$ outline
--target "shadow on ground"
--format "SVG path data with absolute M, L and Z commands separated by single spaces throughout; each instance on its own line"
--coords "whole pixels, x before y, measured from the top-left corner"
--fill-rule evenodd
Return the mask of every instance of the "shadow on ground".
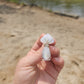
M 0 6 L 0 14 L 12 14 L 16 13 L 16 9 L 12 7 L 8 6 L 5 4 L 1 5 Z

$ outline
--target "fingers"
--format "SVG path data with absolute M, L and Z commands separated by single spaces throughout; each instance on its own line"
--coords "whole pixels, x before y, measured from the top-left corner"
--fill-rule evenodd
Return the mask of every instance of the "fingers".
M 56 57 L 52 59 L 52 61 L 55 65 L 55 66 L 56 69 L 59 73 L 60 71 L 63 67 L 64 65 L 64 61 L 62 57 Z
M 28 57 L 29 61 L 28 59 L 29 63 L 27 64 L 31 65 L 35 65 L 41 61 L 42 59 L 42 51 L 44 46 L 41 46 L 39 50 L 34 52 L 32 50 L 31 53 L 32 53 L 30 57 L 29 55 Z
M 26 65 L 26 67 L 30 66 L 35 65 L 42 60 L 42 54 L 43 46 L 41 47 L 40 48 L 38 51 L 31 50 L 27 55 L 27 56 L 24 57 L 19 61 L 19 65 L 25 67 Z
M 49 46 L 52 58 L 55 57 L 56 57 L 60 56 L 60 52 L 59 49 L 54 46 L 50 46 L 50 48 Z
M 55 70 L 54 65 L 51 61 L 45 61 L 43 60 L 41 61 L 39 66 L 41 67 L 38 67 L 42 70 L 45 70 L 52 78 L 56 80 L 57 78 L 58 72 Z
M 62 57 L 56 57 L 52 59 L 53 63 L 56 65 L 63 65 L 64 63 L 64 61 Z
M 62 57 L 60 57 L 60 53 L 59 49 L 54 46 L 50 46 L 50 50 L 52 58 L 53 63 L 56 65 L 63 65 L 64 63 L 64 61 Z
M 60 72 L 60 71 L 63 67 L 64 65 L 64 61 L 62 57 L 60 57 L 60 53 L 59 49 L 54 46 L 50 46 L 50 50 L 52 58 L 53 59 L 51 59 L 54 64 L 57 71 Z
M 37 40 L 32 48 L 32 50 L 38 51 L 37 50 L 42 46 L 42 42 L 41 44 L 40 39 L 46 34 L 41 34 L 40 38 Z
M 55 38 L 54 40 L 54 43 L 48 45 L 52 46 L 55 46 L 56 42 Z
M 33 63 L 34 64 L 36 64 L 42 60 L 42 53 L 44 46 L 43 44 L 36 53 L 36 56 L 32 58 L 34 58 Z

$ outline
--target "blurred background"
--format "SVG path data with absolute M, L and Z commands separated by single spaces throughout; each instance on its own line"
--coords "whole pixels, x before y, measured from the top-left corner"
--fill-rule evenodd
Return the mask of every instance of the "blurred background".
M 24 3 L 28 5 L 31 4 L 35 4 L 41 7 L 48 9 L 52 11 L 58 11 L 63 13 L 76 14 L 84 17 L 84 0 L 7 0 L 9 1 L 19 3 Z
M 62 71 L 59 76 L 56 84 L 84 84 L 84 0 L 0 0 L 0 84 L 12 84 L 13 77 L 14 75 L 16 65 L 19 60 L 20 59 L 27 54 L 28 50 L 29 51 L 36 40 L 37 39 L 38 39 L 42 32 L 43 33 L 48 33 L 52 35 L 56 40 L 57 42 L 56 46 L 60 49 L 60 55 L 64 58 L 65 62 L 65 65 Z M 52 13 L 54 12 L 59 12 L 59 15 Z M 79 19 L 75 18 L 74 19 L 75 16 L 79 16 L 80 17 Z M 70 18 L 70 15 L 73 16 L 73 17 L 74 18 Z M 62 15 L 63 13 L 64 15 L 64 16 Z

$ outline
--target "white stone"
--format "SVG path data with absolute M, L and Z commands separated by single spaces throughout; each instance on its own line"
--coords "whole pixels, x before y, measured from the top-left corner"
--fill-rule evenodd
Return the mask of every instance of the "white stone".
M 45 61 L 47 61 L 51 60 L 51 55 L 49 47 L 44 47 L 43 49 L 42 56 Z
M 48 48 L 49 44 L 50 44 L 54 43 L 54 39 L 53 38 L 50 34 L 47 34 L 43 36 L 40 40 L 44 45 L 44 50 L 43 48 L 42 56 L 45 61 L 50 61 L 51 59 L 51 55 L 49 47 Z

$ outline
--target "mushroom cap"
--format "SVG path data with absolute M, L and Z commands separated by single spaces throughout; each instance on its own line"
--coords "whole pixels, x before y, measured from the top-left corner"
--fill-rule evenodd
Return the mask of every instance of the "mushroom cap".
M 44 45 L 46 45 L 54 43 L 54 39 L 53 38 L 50 34 L 47 34 L 43 36 L 40 40 Z

